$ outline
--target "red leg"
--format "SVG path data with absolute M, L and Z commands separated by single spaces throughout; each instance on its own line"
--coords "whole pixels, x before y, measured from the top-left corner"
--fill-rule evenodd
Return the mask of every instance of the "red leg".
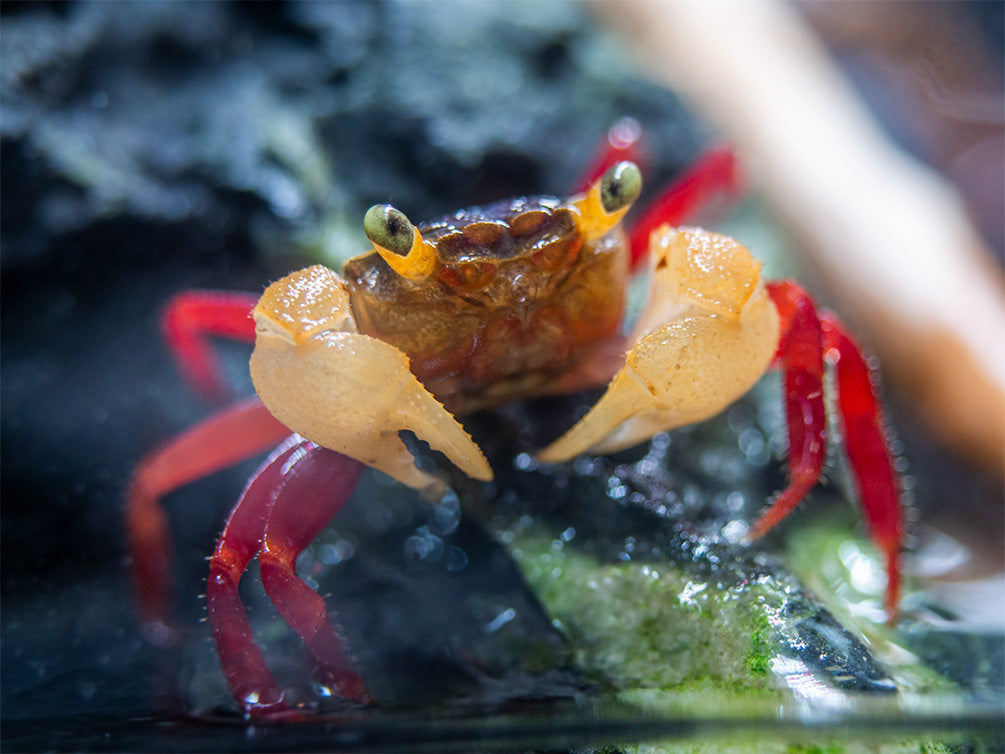
M 294 574 L 296 556 L 340 509 L 354 488 L 363 466 L 358 462 L 294 436 L 277 449 L 251 479 L 234 508 L 211 560 L 207 591 L 209 619 L 225 677 L 232 694 L 245 711 L 260 717 L 284 717 L 288 712 L 283 691 L 272 677 L 257 646 L 238 590 L 239 581 L 251 560 L 259 554 L 263 582 L 285 619 L 299 633 L 320 664 L 321 679 L 352 700 L 362 702 L 368 699 L 361 680 L 346 660 L 322 599 Z
M 161 644 L 170 641 L 171 546 L 167 521 L 160 503 L 160 497 L 197 479 L 263 452 L 289 434 L 289 430 L 274 419 L 256 398 L 236 405 L 205 420 L 145 457 L 137 467 L 127 497 L 125 514 L 129 548 L 132 558 L 135 582 L 142 619 L 150 639 Z
M 273 602 L 289 624 L 302 638 L 317 663 L 321 682 L 345 698 L 362 703 L 369 700 L 361 679 L 353 670 L 342 648 L 342 643 L 330 619 L 324 600 L 295 574 L 296 557 L 319 533 L 341 508 L 355 487 L 364 465 L 354 460 L 313 444 L 298 452 L 299 456 L 286 473 L 269 516 L 259 556 L 262 581 Z
M 651 233 L 662 224 L 678 225 L 693 217 L 714 198 L 724 192 L 735 193 L 739 190 L 739 180 L 735 156 L 729 149 L 721 148 L 705 152 L 655 200 L 633 224 L 630 236 L 631 262 L 633 268 L 647 254 Z
M 823 393 L 823 339 L 821 325 L 812 300 L 798 285 L 787 281 L 768 283 L 768 290 L 779 312 L 781 335 L 776 359 L 783 373 L 789 446 L 788 461 L 790 483 L 776 498 L 769 508 L 753 526 L 748 536 L 753 539 L 763 536 L 789 513 L 818 481 L 825 457 L 827 424 Z
M 828 358 L 835 362 L 839 406 L 845 437 L 845 447 L 860 503 L 868 523 L 873 541 L 885 557 L 888 576 L 886 606 L 890 620 L 895 620 L 899 599 L 899 555 L 902 538 L 902 510 L 896 471 L 884 435 L 882 414 L 871 378 L 871 372 L 860 350 L 833 314 L 826 312 L 820 315 Z
M 216 402 L 228 396 L 221 379 L 216 358 L 207 340 L 208 336 L 226 337 L 252 343 L 255 336 L 255 324 L 250 314 L 258 299 L 257 295 L 244 293 L 205 291 L 189 291 L 177 295 L 166 306 L 162 320 L 164 336 L 185 378 L 203 396 Z
M 255 641 L 238 589 L 240 579 L 250 562 L 259 551 L 266 523 L 284 470 L 296 452 L 311 443 L 294 435 L 276 449 L 251 478 L 232 511 L 211 558 L 207 588 L 207 605 L 209 620 L 223 671 L 232 694 L 246 712 L 262 715 L 286 710 L 282 690 L 273 678 Z
M 862 507 L 874 542 L 885 556 L 888 574 L 886 602 L 890 620 L 896 615 L 899 592 L 899 553 L 902 535 L 901 507 L 894 466 L 882 432 L 882 415 L 871 380 L 870 371 L 860 351 L 834 316 L 827 313 L 818 316 L 809 295 L 795 283 L 783 281 L 768 284 L 768 290 L 780 314 L 781 334 L 777 359 L 784 373 L 789 439 L 789 461 L 790 483 L 752 528 L 749 537 L 753 539 L 762 536 L 787 515 L 818 480 L 824 460 L 827 430 L 822 387 L 824 350 L 835 363 L 839 410 L 845 434 L 845 448 Z

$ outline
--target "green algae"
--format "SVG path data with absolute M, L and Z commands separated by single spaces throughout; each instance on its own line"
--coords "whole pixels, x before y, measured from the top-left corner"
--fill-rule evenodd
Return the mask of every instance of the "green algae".
M 572 645 L 579 665 L 590 680 L 613 689 L 652 688 L 670 690 L 709 688 L 765 693 L 774 646 L 768 611 L 777 601 L 769 584 L 755 583 L 726 587 L 711 580 L 699 580 L 672 566 L 637 563 L 598 563 L 590 554 L 577 548 L 531 535 L 513 543 L 512 552 L 529 583 Z
M 773 661 L 785 652 L 786 629 L 779 620 L 780 611 L 791 606 L 791 586 L 784 575 L 760 575 L 750 579 L 698 578 L 689 567 L 633 561 L 600 563 L 590 548 L 550 539 L 532 526 L 520 531 L 510 530 L 510 551 L 530 585 L 568 641 L 577 664 L 588 680 L 609 691 L 640 719 L 682 720 L 695 725 L 693 733 L 668 740 L 624 745 L 606 750 L 642 754 L 702 754 L 756 751 L 781 754 L 878 752 L 882 754 L 925 754 L 958 749 L 932 740 L 923 731 L 892 733 L 879 728 L 876 736 L 859 729 L 852 735 L 833 740 L 834 730 L 815 741 L 820 732 L 795 730 L 782 724 L 787 715 L 777 712 L 793 704 L 792 692 L 782 684 Z M 913 691 L 952 693 L 957 687 L 913 661 L 897 665 L 897 681 Z M 842 703 L 868 717 L 873 712 L 896 720 L 904 699 L 898 695 L 848 695 Z M 855 538 L 854 529 L 839 521 L 803 538 L 801 530 L 796 547 L 816 551 L 818 565 L 827 562 L 829 550 L 824 539 Z M 881 625 L 869 634 L 870 645 L 879 631 L 892 640 L 896 630 Z M 968 742 L 973 751 L 985 751 L 980 738 Z M 775 718 L 783 726 L 776 730 L 769 722 Z M 716 719 L 729 722 L 718 729 Z M 949 740 L 961 735 L 958 731 L 947 736 Z

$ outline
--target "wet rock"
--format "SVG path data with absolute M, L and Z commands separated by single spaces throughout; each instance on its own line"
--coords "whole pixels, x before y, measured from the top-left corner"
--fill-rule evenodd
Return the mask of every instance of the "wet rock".
M 585 24 L 582 10 L 570 4 L 544 9 L 533 3 L 514 4 L 512 16 L 477 4 L 389 3 L 292 4 L 288 5 L 166 4 L 81 2 L 60 8 L 21 6 L 4 17 L 9 42 L 3 47 L 3 137 L 6 186 L 4 209 L 5 264 L 43 252 L 53 240 L 115 217 L 135 217 L 154 223 L 195 223 L 217 234 L 229 218 L 282 226 L 262 238 L 309 229 L 329 212 L 350 212 L 390 198 L 418 218 L 513 193 L 565 189 L 603 130 L 620 114 L 632 114 L 659 136 L 654 162 L 663 170 L 686 159 L 696 146 L 696 135 L 672 96 L 632 74 L 605 39 Z
M 824 701 L 843 692 L 890 693 L 896 690 L 889 673 L 857 637 L 848 631 L 807 592 L 763 542 L 751 546 L 741 542 L 748 525 L 771 494 L 777 470 L 759 451 L 753 453 L 750 432 L 757 431 L 770 444 L 776 418 L 769 412 L 759 419 L 754 401 L 746 398 L 724 415 L 693 429 L 655 437 L 647 446 L 609 458 L 580 458 L 570 464 L 540 467 L 529 459 L 517 458 L 518 474 L 504 468 L 496 477 L 493 503 L 485 506 L 501 540 L 507 544 L 533 588 L 568 639 L 588 679 L 618 692 L 637 689 L 747 691 L 754 694 L 785 688 L 802 697 Z M 529 415 L 521 415 L 521 432 L 536 425 Z

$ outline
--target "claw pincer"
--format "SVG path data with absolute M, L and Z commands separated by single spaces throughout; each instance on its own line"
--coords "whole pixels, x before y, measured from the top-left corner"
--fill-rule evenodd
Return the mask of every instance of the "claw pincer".
M 257 327 L 255 348 L 251 360 L 251 375 L 260 399 L 279 420 L 305 438 L 367 464 L 412 487 L 425 487 L 435 483 L 435 478 L 415 467 L 414 459 L 398 436 L 400 430 L 411 430 L 443 452 L 471 477 L 488 480 L 492 473 L 479 449 L 452 416 L 436 401 L 409 370 L 408 358 L 397 349 L 378 339 L 358 332 L 350 311 L 348 294 L 340 277 L 324 267 L 314 266 L 293 274 L 271 285 L 253 311 Z
M 651 244 L 654 260 L 648 304 L 638 320 L 624 362 L 597 405 L 572 429 L 539 454 L 541 461 L 563 461 L 584 452 L 611 453 L 637 444 L 660 432 L 707 419 L 746 393 L 765 371 L 773 358 L 778 340 L 778 317 L 759 279 L 760 265 L 743 246 L 730 238 L 698 229 L 678 229 L 662 226 L 653 233 Z

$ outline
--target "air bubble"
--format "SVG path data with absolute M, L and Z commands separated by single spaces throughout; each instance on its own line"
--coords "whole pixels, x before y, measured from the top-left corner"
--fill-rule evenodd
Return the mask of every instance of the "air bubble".
M 519 454 L 513 459 L 513 464 L 516 469 L 522 471 L 530 471 L 535 469 L 537 465 L 536 460 L 528 453 L 524 452 Z
M 731 512 L 737 513 L 743 510 L 745 503 L 744 495 L 738 491 L 733 491 L 726 497 L 726 504 Z
M 513 608 L 507 608 L 496 616 L 492 621 L 485 626 L 485 634 L 493 634 L 516 617 L 516 610 Z
M 447 571 L 455 572 L 463 570 L 468 564 L 469 560 L 464 550 L 455 546 L 450 546 L 447 550 L 444 559 L 444 566 Z
M 723 536 L 726 541 L 732 543 L 740 543 L 744 538 L 749 530 L 749 526 L 746 522 L 739 520 L 732 520 L 723 529 Z

